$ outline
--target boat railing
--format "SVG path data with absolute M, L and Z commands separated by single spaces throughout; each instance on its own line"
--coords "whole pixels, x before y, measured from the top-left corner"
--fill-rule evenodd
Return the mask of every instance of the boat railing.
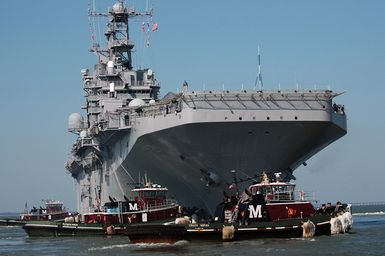
M 183 100 L 184 103 L 187 107 L 197 109 L 226 109 L 237 110 L 241 109 L 262 110 L 314 110 L 331 111 L 330 99 L 339 94 L 337 94 L 330 91 L 314 90 L 277 91 L 224 91 L 190 92 L 184 95 Z
M 152 81 L 136 81 L 133 86 L 146 86 L 151 87 L 157 85 Z
M 162 105 L 160 107 L 159 105 L 157 106 L 152 108 L 148 107 L 142 112 L 137 114 L 138 117 L 153 117 L 160 116 L 164 115 L 169 114 L 171 113 L 169 108 L 169 111 L 167 111 L 167 107 Z
M 101 95 L 88 95 L 87 97 L 88 101 L 100 101 L 102 99 Z
M 75 144 L 74 143 L 74 148 L 77 150 L 81 149 L 79 148 L 87 147 L 91 147 L 97 145 L 94 142 L 92 138 L 88 137 L 82 138 L 79 137 Z
M 155 203 L 154 205 L 150 205 L 146 204 L 145 209 L 146 210 L 154 210 L 162 208 L 176 206 L 178 205 L 176 200 L 172 199 L 167 199 L 161 203 Z
M 273 201 L 289 201 L 294 200 L 294 196 L 293 192 L 276 192 L 269 198 L 272 198 Z M 267 195 L 267 199 L 269 199 L 268 196 L 270 195 Z
M 136 118 L 147 117 L 152 117 L 154 118 L 158 116 L 165 116 L 169 114 L 173 114 L 181 112 L 182 107 L 175 104 L 163 105 L 159 105 L 152 107 L 148 106 L 142 111 L 137 112 L 133 109 L 129 109 L 125 110 L 120 113 L 107 113 L 106 116 L 107 120 L 108 120 L 106 128 L 111 129 L 115 129 L 124 128 L 132 126 L 136 122 Z
M 316 197 L 316 195 L 314 191 L 305 191 L 301 190 L 299 191 L 294 191 L 294 196 L 295 200 L 300 201 L 304 201 L 317 202 Z
M 161 116 L 172 113 L 173 109 L 169 108 L 168 112 L 165 106 L 160 106 L 152 108 L 147 108 L 143 111 L 139 112 L 137 112 L 133 109 L 129 109 L 125 110 L 120 113 L 106 113 L 105 116 L 107 120 L 105 128 L 108 129 L 118 129 L 130 127 L 133 125 L 138 117 L 152 117 Z
M 147 105 L 139 109 L 127 108 L 122 108 L 119 112 L 105 113 L 107 121 L 106 129 L 120 129 L 132 126 L 135 122 L 136 118 L 165 116 L 182 112 L 184 107 L 198 109 L 226 109 L 235 110 L 239 109 L 260 110 L 310 110 L 333 111 L 330 100 L 335 94 L 328 91 L 313 91 L 283 92 L 279 93 L 275 92 L 229 92 L 194 93 L 189 93 L 180 98 L 175 98 L 172 100 L 164 102 L 158 102 L 154 105 Z M 91 109 L 92 113 L 100 113 L 100 107 L 95 107 Z
M 270 193 L 266 194 L 265 197 L 266 201 L 304 201 L 317 202 L 316 198 L 315 193 L 314 191 L 305 191 L 301 190 L 303 191 L 286 191 Z

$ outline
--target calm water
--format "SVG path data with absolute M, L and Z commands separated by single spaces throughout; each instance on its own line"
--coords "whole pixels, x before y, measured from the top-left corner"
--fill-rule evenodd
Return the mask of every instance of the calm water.
M 148 245 L 142 244 L 137 245 L 129 243 L 128 238 L 124 237 L 110 237 L 78 238 L 74 237 L 68 238 L 28 238 L 21 227 L 0 227 L 0 255 L 94 255 L 169 255 L 247 255 L 336 255 L 385 255 L 385 209 L 364 209 L 363 211 L 353 208 L 355 212 L 352 232 L 348 234 L 332 236 L 324 236 L 307 239 L 261 239 L 233 242 L 198 242 L 180 241 L 173 245 L 161 244 Z

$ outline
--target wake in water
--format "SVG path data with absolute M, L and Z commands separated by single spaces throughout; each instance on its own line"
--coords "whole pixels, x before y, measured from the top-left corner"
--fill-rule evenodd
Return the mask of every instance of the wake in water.
M 133 244 L 129 243 L 125 244 L 119 244 L 106 246 L 89 248 L 88 251 L 97 251 L 110 250 L 120 248 L 129 248 L 135 250 L 156 250 L 173 249 L 182 248 L 188 245 L 189 241 L 181 240 L 174 243 L 141 243 Z
M 311 242 L 315 242 L 317 241 L 314 237 L 308 238 L 299 237 L 297 238 L 290 238 L 290 240 L 304 241 Z
M 385 212 L 383 211 L 379 211 L 377 212 L 368 212 L 358 213 L 354 213 L 351 215 L 356 216 L 363 216 L 378 215 L 385 215 Z
M 113 245 L 98 247 L 92 247 L 87 250 L 89 251 L 98 251 L 109 250 L 117 248 L 127 248 L 132 247 L 132 244 L 116 244 L 118 245 Z
M 0 226 L 0 230 L 3 229 L 18 229 L 21 227 L 17 226 Z

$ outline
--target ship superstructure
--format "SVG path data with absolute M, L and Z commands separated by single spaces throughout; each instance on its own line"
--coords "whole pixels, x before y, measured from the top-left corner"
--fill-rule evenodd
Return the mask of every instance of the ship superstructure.
M 222 199 L 223 191 L 228 191 L 234 179 L 234 169 L 240 179 L 252 179 L 259 176 L 262 171 L 271 170 L 270 175 L 277 171 L 281 171 L 283 180 L 294 179 L 293 171 L 312 156 L 334 141 L 346 134 L 346 116 L 343 107 L 334 103 L 332 99 L 340 94 L 327 90 L 267 91 L 263 90 L 217 91 L 189 91 L 187 82 L 183 84 L 182 92 L 174 94 L 170 93 L 160 100 L 159 95 L 160 87 L 151 69 L 133 70 L 131 55 L 134 45 L 129 36 L 129 21 L 132 17 L 152 15 L 152 12 L 138 13 L 132 8 L 127 8 L 122 1 L 118 1 L 108 13 L 92 14 L 109 17 L 106 33 L 107 48 L 92 47 L 98 57 L 98 61 L 93 72 L 86 69 L 82 70 L 83 84 L 86 101 L 84 108 L 87 114 L 85 119 L 78 113 L 71 114 L 69 118 L 69 131 L 76 133 L 78 137 L 67 162 L 66 167 L 76 181 L 78 193 L 78 209 L 80 213 L 96 209 L 112 198 L 122 200 L 131 196 L 131 192 L 141 175 L 147 174 L 153 180 L 166 186 L 181 204 L 187 206 L 196 206 L 211 212 L 216 204 Z

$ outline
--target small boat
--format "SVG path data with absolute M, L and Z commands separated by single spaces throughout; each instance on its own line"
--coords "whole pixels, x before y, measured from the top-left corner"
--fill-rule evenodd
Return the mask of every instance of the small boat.
M 125 197 L 125 201 L 117 201 L 110 197 L 110 202 L 105 203 L 103 210 L 84 214 L 82 216 L 82 220 L 84 223 L 91 224 L 100 223 L 106 226 L 113 225 L 120 225 L 136 223 L 143 223 L 160 221 L 170 219 L 175 219 L 180 211 L 181 209 L 176 200 L 168 199 L 167 196 L 168 189 L 152 182 L 145 177 L 144 185 L 131 190 L 135 196 L 131 200 Z
M 149 242 L 167 242 L 181 240 L 223 240 L 228 241 L 253 238 L 280 237 L 310 237 L 320 235 L 328 235 L 348 232 L 352 224 L 352 218 L 350 205 L 338 203 L 333 206 L 329 203 L 317 209 L 313 206 L 314 199 L 309 199 L 310 193 L 295 190 L 295 184 L 281 180 L 278 172 L 275 181 L 270 181 L 267 175 L 263 173 L 260 183 L 252 184 L 238 196 L 229 197 L 225 195 L 225 199 L 218 207 L 213 220 L 196 220 L 186 217 L 184 222 L 180 217 L 173 223 L 168 223 L 161 225 L 133 225 L 127 228 L 127 234 L 132 242 L 136 243 Z
M 63 220 L 67 217 L 71 216 L 71 213 L 64 207 L 62 202 L 57 200 L 52 200 L 48 199 L 46 200 L 42 200 L 42 202 L 44 206 L 42 206 L 38 208 L 34 207 L 31 209 L 29 213 L 21 214 L 19 220 L 23 222 L 32 221 L 42 221 L 53 220 L 51 221 L 58 220 Z
M 132 200 L 125 197 L 125 201 L 117 201 L 112 198 L 106 203 L 102 209 L 96 209 L 92 212 L 74 216 L 70 216 L 59 222 L 53 221 L 43 223 L 27 222 L 23 227 L 29 236 L 53 236 L 96 235 L 125 235 L 127 226 L 135 224 L 161 223 L 168 222 L 175 219 L 181 213 L 181 208 L 176 200 L 168 199 L 167 196 L 168 189 L 152 182 L 146 179 L 143 186 L 138 187 L 132 190 L 135 196 Z

